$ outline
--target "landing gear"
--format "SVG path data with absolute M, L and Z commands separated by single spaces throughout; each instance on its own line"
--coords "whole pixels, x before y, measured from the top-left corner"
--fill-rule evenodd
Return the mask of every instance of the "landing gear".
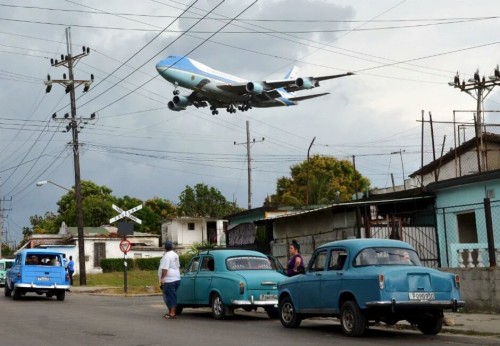
M 228 111 L 226 112 L 233 114 L 231 113 L 236 113 L 236 110 L 233 105 L 229 105 L 226 110 Z
M 219 113 L 216 107 L 215 106 L 211 106 L 210 109 L 212 111 L 212 115 L 218 115 Z
M 245 103 L 240 106 L 238 106 L 238 109 L 243 112 L 248 111 L 250 109 L 252 109 L 252 105 L 251 107 L 250 103 Z
M 173 95 L 176 96 L 174 95 L 179 95 L 180 93 L 180 91 L 176 89 L 173 91 Z

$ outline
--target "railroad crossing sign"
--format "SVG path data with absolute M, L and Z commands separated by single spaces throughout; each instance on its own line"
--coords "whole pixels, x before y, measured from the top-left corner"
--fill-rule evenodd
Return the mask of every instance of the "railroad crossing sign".
M 128 240 L 125 239 L 120 242 L 120 250 L 125 254 L 131 250 L 131 242 Z
M 132 215 L 131 214 L 138 210 L 142 209 L 142 204 L 135 207 L 127 211 L 125 211 L 113 204 L 112 203 L 112 208 L 116 211 L 120 213 L 120 214 L 110 219 L 110 223 L 112 223 L 116 221 L 125 217 L 126 217 L 139 224 L 142 224 L 142 221 L 138 218 Z

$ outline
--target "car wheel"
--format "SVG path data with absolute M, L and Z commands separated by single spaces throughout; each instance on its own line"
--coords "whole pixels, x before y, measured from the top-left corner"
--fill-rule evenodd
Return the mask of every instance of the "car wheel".
M 65 293 L 67 293 L 63 290 L 61 291 L 56 293 L 56 297 L 58 301 L 64 301 L 65 299 Z
M 417 324 L 418 328 L 423 334 L 428 335 L 437 335 L 441 331 L 443 323 L 443 317 L 441 316 L 433 316 L 435 317 L 425 319 L 421 321 Z
M 181 315 L 183 310 L 183 306 L 178 304 L 175 311 L 176 311 L 176 315 Z
M 278 314 L 281 322 L 284 327 L 289 328 L 295 328 L 299 327 L 300 323 L 301 323 L 302 319 L 300 315 L 296 313 L 293 303 L 290 297 L 286 297 L 280 301 L 278 308 Z
M 13 289 L 13 300 L 19 300 L 21 298 L 22 292 L 18 289 Z
M 8 283 L 7 285 L 7 282 L 4 288 L 4 293 L 5 297 L 10 297 L 12 292 L 11 288 L 10 290 Z
M 348 336 L 362 336 L 364 333 L 367 325 L 365 316 L 361 312 L 356 302 L 352 301 L 346 301 L 341 308 L 340 316 L 341 326 L 344 333 Z
M 213 296 L 211 305 L 212 307 L 212 313 L 214 318 L 218 320 L 221 320 L 225 318 L 225 307 L 223 302 L 220 296 L 217 293 Z
M 279 318 L 279 310 L 277 308 L 273 307 L 269 307 L 265 309 L 267 314 L 270 319 L 275 319 Z

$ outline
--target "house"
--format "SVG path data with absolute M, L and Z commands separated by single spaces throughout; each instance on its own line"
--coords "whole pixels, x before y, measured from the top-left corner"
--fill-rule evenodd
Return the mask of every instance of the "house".
M 119 243 L 124 239 L 117 232 L 115 227 L 104 226 L 100 227 L 84 227 L 84 233 L 85 265 L 86 273 L 103 273 L 100 264 L 101 260 L 107 258 L 123 258 L 124 254 L 120 249 Z M 23 248 L 34 248 L 36 247 L 45 248 L 49 247 L 60 251 L 66 254 L 66 257 L 72 256 L 75 263 L 75 273 L 78 274 L 79 270 L 79 258 L 78 235 L 77 227 L 68 227 L 63 223 L 61 226 L 58 234 L 33 234 Z M 127 258 L 138 258 L 161 257 L 164 251 L 160 244 L 160 236 L 158 235 L 138 232 L 134 232 L 134 234 L 126 237 L 132 244 L 132 248 L 127 254 Z
M 488 225 L 491 225 L 490 229 L 491 245 L 495 250 L 495 260 L 500 262 L 500 170 L 494 170 L 435 182 L 426 186 L 426 190 L 436 195 L 436 215 L 438 231 L 438 237 L 442 266 L 455 268 L 488 267 L 490 263 L 488 243 Z
M 480 138 L 475 137 L 457 146 L 456 149 L 452 149 L 441 157 L 429 163 L 410 175 L 410 181 L 404 183 L 409 186 L 425 186 L 434 182 L 492 170 L 500 169 L 500 136 L 492 133 L 483 133 Z
M 226 241 L 225 230 L 227 226 L 227 221 L 215 218 L 195 217 L 177 217 L 179 218 L 168 219 L 163 221 L 161 227 L 162 240 L 171 240 L 175 246 L 179 254 L 187 251 L 195 244 L 209 243 L 219 246 L 226 246 Z
M 411 244 L 418 250 L 425 265 L 432 267 L 439 267 L 439 262 L 433 206 L 435 197 L 418 189 L 414 189 L 383 195 L 375 195 L 353 202 L 334 204 L 304 211 L 262 219 L 254 222 L 272 232 L 271 250 L 273 255 L 279 259 L 282 264 L 286 264 L 290 256 L 288 251 L 291 241 L 295 238 L 301 245 L 301 253 L 307 262 L 317 246 L 331 241 L 352 238 L 388 238 L 404 240 Z

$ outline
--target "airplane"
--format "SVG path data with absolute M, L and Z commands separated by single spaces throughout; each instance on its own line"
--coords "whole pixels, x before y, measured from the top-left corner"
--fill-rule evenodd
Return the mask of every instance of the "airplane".
M 236 108 L 242 112 L 247 111 L 253 107 L 266 107 L 289 106 L 297 105 L 299 101 L 323 96 L 330 93 L 324 93 L 302 96 L 294 96 L 295 91 L 312 89 L 319 86 L 320 81 L 354 75 L 350 72 L 343 74 L 315 77 L 297 77 L 298 68 L 294 66 L 282 80 L 252 82 L 211 68 L 199 62 L 184 56 L 169 56 L 156 64 L 156 69 L 161 76 L 174 85 L 173 98 L 168 104 L 168 108 L 173 111 L 181 111 L 192 105 L 196 108 L 210 106 L 213 115 L 219 114 L 218 108 L 225 108 L 230 113 L 236 113 Z M 192 90 L 191 94 L 185 96 L 181 95 L 177 87 L 181 87 Z

